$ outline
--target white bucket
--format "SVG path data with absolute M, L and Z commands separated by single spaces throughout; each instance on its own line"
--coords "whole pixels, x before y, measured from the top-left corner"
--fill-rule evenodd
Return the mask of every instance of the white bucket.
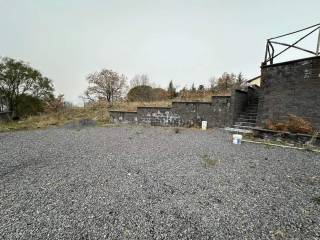
M 206 130 L 207 128 L 207 121 L 202 121 L 202 130 Z
M 241 144 L 242 136 L 243 135 L 237 134 L 233 134 L 233 144 Z

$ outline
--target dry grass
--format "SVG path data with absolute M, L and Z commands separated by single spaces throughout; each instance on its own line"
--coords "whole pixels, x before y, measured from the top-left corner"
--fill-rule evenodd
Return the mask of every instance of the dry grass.
M 31 129 L 46 128 L 50 126 L 61 126 L 68 122 L 75 121 L 82 119 L 89 119 L 96 120 L 100 124 L 104 124 L 109 122 L 108 110 L 136 111 L 138 107 L 142 107 L 146 106 L 151 107 L 169 107 L 172 105 L 172 101 L 211 101 L 211 97 L 216 94 L 209 91 L 205 91 L 205 92 L 186 95 L 186 96 L 168 100 L 148 102 L 137 102 L 121 101 L 114 103 L 110 105 L 105 102 L 101 101 L 95 103 L 91 103 L 83 107 L 62 108 L 62 109 L 35 116 L 31 116 L 26 118 L 19 121 L 15 121 L 5 122 L 0 123 L 0 132 L 14 130 Z M 221 93 L 221 92 L 215 95 L 228 95 L 230 93 Z
M 192 101 L 207 102 L 211 102 L 212 100 L 212 96 L 230 96 L 231 92 L 229 91 L 221 91 L 213 93 L 214 92 L 207 90 L 203 90 L 205 91 L 195 91 L 197 92 L 187 91 L 181 92 L 177 98 L 164 100 L 160 101 L 144 102 L 139 101 L 135 102 L 125 101 L 120 101 L 115 103 L 107 108 L 110 110 L 133 111 L 137 111 L 137 107 L 169 107 L 171 106 L 173 101 Z
M 202 91 L 197 91 L 193 92 L 191 91 L 187 91 L 181 92 L 177 98 L 176 97 L 175 101 L 194 101 L 207 102 L 211 102 L 212 98 L 212 96 L 229 96 L 231 95 L 231 91 L 225 91 L 213 92 L 209 90 L 206 90 Z
M 131 111 L 136 111 L 137 109 L 137 107 L 143 107 L 147 106 L 152 107 L 170 107 L 172 102 L 173 101 L 167 100 L 163 101 L 145 102 L 134 102 L 124 101 L 115 103 L 111 106 L 109 108 L 110 110 L 114 110 Z
M 108 107 L 109 110 L 133 111 L 137 111 L 137 107 L 171 107 L 173 101 L 192 101 L 207 102 L 211 102 L 212 96 L 230 96 L 230 92 L 222 92 L 214 94 L 212 92 L 194 93 L 194 94 L 189 92 L 188 95 L 180 96 L 174 99 L 160 101 L 144 102 L 136 102 L 122 101 L 114 103 L 113 105 Z
M 15 121 L 5 122 L 0 123 L 0 132 L 15 130 L 33 129 L 46 128 L 52 126 L 61 126 L 68 122 L 75 121 L 82 119 L 89 119 L 96 120 L 98 124 L 102 125 L 109 122 L 109 116 L 106 110 L 106 106 L 101 104 L 97 104 L 84 107 L 77 107 L 61 109 L 60 111 L 43 114 L 36 116 L 31 116 L 26 118 L 19 121 Z
M 288 120 L 284 121 L 279 121 L 277 122 L 272 120 L 268 120 L 266 123 L 266 128 L 272 130 L 281 131 L 285 131 L 294 133 L 311 134 L 314 132 L 314 128 L 310 122 L 300 117 L 298 117 L 294 115 L 289 115 Z

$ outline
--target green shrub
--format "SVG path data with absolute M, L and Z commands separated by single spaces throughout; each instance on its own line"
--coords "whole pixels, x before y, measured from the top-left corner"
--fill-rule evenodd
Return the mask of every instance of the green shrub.
M 41 112 L 43 112 L 44 108 L 44 102 L 40 99 L 36 97 L 29 95 L 22 94 L 24 95 L 19 95 L 17 98 L 17 106 L 16 113 L 17 111 L 17 116 L 22 117 L 30 116 L 31 115 L 35 115 Z

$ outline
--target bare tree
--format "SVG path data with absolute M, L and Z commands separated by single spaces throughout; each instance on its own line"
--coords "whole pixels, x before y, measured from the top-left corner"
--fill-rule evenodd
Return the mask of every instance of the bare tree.
M 236 87 L 237 87 L 239 88 L 244 86 L 246 81 L 246 79 L 243 75 L 241 71 L 237 76 L 236 79 Z
M 210 90 L 213 91 L 217 85 L 217 79 L 214 75 L 213 77 L 209 78 Z
M 89 84 L 88 88 L 84 91 L 84 97 L 90 101 L 95 101 L 100 99 L 104 99 L 108 102 L 112 102 L 122 97 L 123 93 L 126 88 L 126 77 L 122 74 L 117 73 L 112 70 L 102 69 L 101 71 L 90 74 L 87 78 Z
M 236 81 L 236 77 L 235 74 L 231 73 L 231 74 L 225 72 L 222 76 L 218 78 L 217 82 L 217 86 L 218 90 L 227 91 L 225 90 L 230 90 L 234 85 Z
M 130 86 L 131 88 L 139 86 L 148 86 L 152 85 L 150 83 L 150 79 L 148 75 L 144 74 L 137 74 L 131 79 L 130 84 Z

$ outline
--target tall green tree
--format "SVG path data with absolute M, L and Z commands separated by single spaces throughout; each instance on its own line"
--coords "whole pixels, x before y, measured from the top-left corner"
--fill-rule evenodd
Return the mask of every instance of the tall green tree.
M 192 92 L 196 92 L 196 88 L 194 84 L 195 83 L 192 83 L 191 90 Z
M 176 89 L 173 84 L 173 81 L 171 80 L 168 87 L 167 91 L 168 93 L 168 97 L 172 99 L 173 98 L 177 97 L 177 94 Z
M 53 94 L 54 88 L 51 80 L 44 76 L 37 70 L 33 68 L 27 63 L 10 58 L 6 57 L 1 58 L 0 65 L 0 95 L 4 100 L 8 108 L 12 113 L 12 117 L 17 115 L 17 106 L 19 101 L 19 97 L 22 96 L 29 95 L 40 99 L 53 98 Z

